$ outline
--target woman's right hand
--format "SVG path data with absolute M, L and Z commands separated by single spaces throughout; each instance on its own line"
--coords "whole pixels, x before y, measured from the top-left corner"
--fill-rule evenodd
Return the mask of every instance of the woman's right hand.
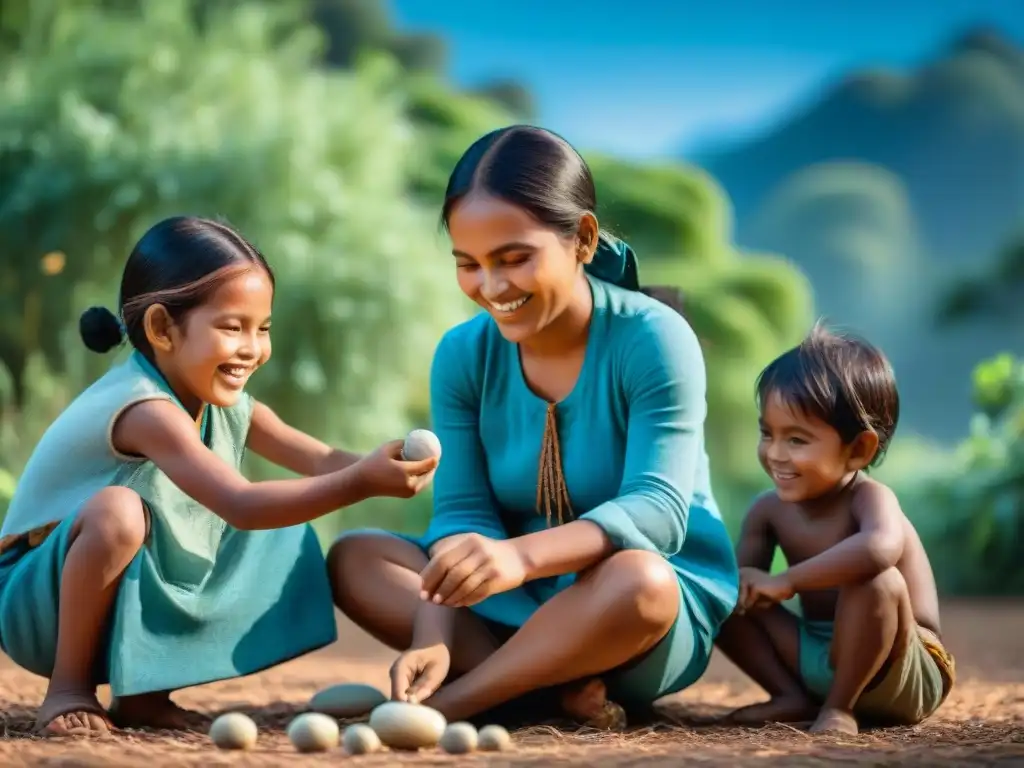
M 394 440 L 386 443 L 357 462 L 354 467 L 368 491 L 368 496 L 383 496 L 403 498 L 411 498 L 428 486 L 432 480 L 438 463 L 438 457 L 432 457 L 419 461 L 404 461 L 401 457 L 404 440 Z
M 444 643 L 436 643 L 429 646 L 411 649 L 401 654 L 392 665 L 390 672 L 392 687 L 392 700 L 420 703 L 434 694 L 446 679 L 450 668 L 450 652 Z

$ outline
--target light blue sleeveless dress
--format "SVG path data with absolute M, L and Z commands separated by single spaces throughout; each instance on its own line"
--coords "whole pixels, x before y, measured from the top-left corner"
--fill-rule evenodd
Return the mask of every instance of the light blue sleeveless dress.
M 115 418 L 133 403 L 164 398 L 181 405 L 159 372 L 137 351 L 90 386 L 62 413 L 42 438 L 21 477 L 0 534 L 0 647 L 14 662 L 37 675 L 50 676 L 56 649 L 62 568 L 76 511 L 103 487 L 124 486 L 138 492 L 149 512 L 149 533 L 144 546 L 127 568 L 120 584 L 98 668 L 99 683 L 108 682 L 115 697 L 176 689 L 251 674 L 324 646 L 336 640 L 334 608 L 321 547 L 309 524 L 273 530 L 245 531 L 235 529 L 184 494 L 150 461 L 117 453 L 110 440 Z M 253 407 L 253 399 L 246 394 L 231 408 L 207 407 L 201 427 L 204 443 L 231 466 L 241 466 Z
M 584 364 L 573 391 L 556 408 L 563 473 L 576 517 L 600 525 L 616 548 L 644 550 L 664 558 L 675 571 L 679 590 L 678 618 L 668 635 L 645 657 L 605 675 L 610 694 L 622 704 L 643 706 L 695 683 L 707 667 L 719 627 L 731 613 L 738 597 L 738 572 L 733 546 L 714 499 L 704 438 L 706 387 L 703 355 L 693 330 L 683 317 L 657 300 L 588 275 L 594 304 Z M 504 339 L 491 316 L 483 313 L 450 330 L 438 346 L 432 366 L 431 391 L 432 424 L 444 451 L 434 482 L 434 513 L 424 536 L 406 538 L 426 551 L 441 539 L 472 531 L 499 540 L 544 530 L 548 523 L 535 509 L 539 459 L 548 404 L 531 391 L 522 374 L 517 346 Z M 529 582 L 520 588 L 490 597 L 471 609 L 484 620 L 508 628 L 521 627 L 540 605 L 575 582 L 575 573 Z

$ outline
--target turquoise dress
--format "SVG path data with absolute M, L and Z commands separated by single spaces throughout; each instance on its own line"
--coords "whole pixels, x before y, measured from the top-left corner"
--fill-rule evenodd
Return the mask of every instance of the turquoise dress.
M 574 390 L 556 407 L 564 475 L 573 509 L 580 518 L 600 525 L 616 548 L 646 550 L 665 558 L 676 572 L 680 601 L 678 619 L 669 634 L 643 659 L 606 676 L 611 693 L 624 703 L 645 704 L 691 685 L 705 671 L 718 629 L 732 611 L 738 596 L 738 573 L 733 547 L 713 498 L 704 434 L 706 403 L 705 368 L 699 342 L 686 320 L 666 304 L 588 275 L 595 303 L 584 363 Z M 435 509 L 426 534 L 413 540 L 425 550 L 443 538 L 470 531 L 500 540 L 543 530 L 548 523 L 536 510 L 536 487 L 547 403 L 532 392 L 523 377 L 517 346 L 504 340 L 490 315 L 481 314 L 449 331 L 440 342 L 432 365 L 431 400 L 433 426 L 444 451 L 434 482 Z M 538 580 L 482 601 L 471 609 L 486 620 L 510 627 L 520 627 L 542 603 L 573 583 L 576 574 Z
M 119 454 L 109 438 L 117 416 L 133 403 L 162 398 L 181 405 L 159 372 L 137 351 L 86 389 L 58 418 L 42 438 L 21 477 L 0 536 L 0 648 L 18 665 L 45 678 L 51 673 L 55 657 L 62 570 L 76 511 L 102 488 L 119 485 L 137 491 L 148 511 L 149 530 L 146 542 L 122 576 L 98 665 L 98 683 L 109 683 L 114 697 L 177 689 L 257 672 L 331 643 L 337 638 L 334 611 L 322 550 L 309 524 L 274 530 L 243 531 L 235 529 L 184 494 L 151 461 Z M 231 408 L 206 407 L 201 430 L 205 445 L 231 465 L 241 466 L 253 407 L 253 399 L 246 395 Z

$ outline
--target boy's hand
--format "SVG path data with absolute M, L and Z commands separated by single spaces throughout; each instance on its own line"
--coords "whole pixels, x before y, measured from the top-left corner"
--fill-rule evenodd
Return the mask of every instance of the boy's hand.
M 759 569 L 750 567 L 742 567 L 740 571 L 740 583 L 739 598 L 737 604 L 737 613 L 742 614 L 749 610 L 763 609 L 792 598 L 795 593 L 785 573 L 773 575 Z
M 419 461 L 403 461 L 401 456 L 404 440 L 394 440 L 384 444 L 373 452 L 361 459 L 354 465 L 371 496 L 382 496 L 402 498 L 412 498 L 430 484 L 439 461 L 437 457 L 432 457 Z
M 401 654 L 391 666 L 392 700 L 419 703 L 432 696 L 444 682 L 450 669 L 450 652 L 444 644 L 436 644 L 425 648 L 413 648 Z

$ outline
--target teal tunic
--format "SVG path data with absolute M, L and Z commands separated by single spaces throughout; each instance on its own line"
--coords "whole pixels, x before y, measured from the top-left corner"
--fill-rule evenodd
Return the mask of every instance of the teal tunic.
M 676 573 L 681 599 L 676 625 L 658 647 L 641 661 L 610 676 L 610 685 L 619 699 L 645 701 L 686 688 L 705 671 L 718 629 L 734 608 L 738 593 L 738 574 L 733 547 L 713 498 L 704 434 L 706 407 L 705 367 L 699 342 L 685 318 L 658 301 L 588 276 L 595 302 L 584 363 L 575 388 L 556 408 L 564 476 L 574 512 L 604 529 L 616 548 L 644 550 L 666 558 Z M 415 541 L 426 550 L 444 537 L 471 531 L 501 540 L 545 529 L 547 522 L 536 510 L 537 477 L 547 403 L 531 391 L 523 376 L 517 346 L 504 340 L 490 315 L 481 314 L 449 331 L 440 342 L 432 366 L 431 391 L 432 422 L 444 452 L 434 483 L 435 509 L 426 534 Z M 490 597 L 472 609 L 486 620 L 513 627 L 521 626 L 541 604 L 573 583 L 576 574 L 532 581 L 518 589 Z
M 137 351 L 90 386 L 62 413 L 40 441 L 21 478 L 4 525 L 0 561 L 0 647 L 15 663 L 43 677 L 52 673 L 56 648 L 62 571 L 77 510 L 104 487 L 123 486 L 139 494 L 148 512 L 149 530 L 145 544 L 124 572 L 112 611 L 101 658 L 97 662 L 99 683 L 109 682 L 114 697 L 175 689 L 253 673 L 328 644 L 336 638 L 333 604 L 322 553 L 316 536 L 309 524 L 274 530 L 238 531 L 187 496 L 149 460 L 119 454 L 109 439 L 117 416 L 135 402 L 162 398 L 181 405 L 159 372 Z M 254 402 L 246 394 L 231 408 L 206 407 L 201 431 L 206 446 L 235 468 L 241 466 Z M 43 524 L 57 526 L 36 546 L 25 534 Z

